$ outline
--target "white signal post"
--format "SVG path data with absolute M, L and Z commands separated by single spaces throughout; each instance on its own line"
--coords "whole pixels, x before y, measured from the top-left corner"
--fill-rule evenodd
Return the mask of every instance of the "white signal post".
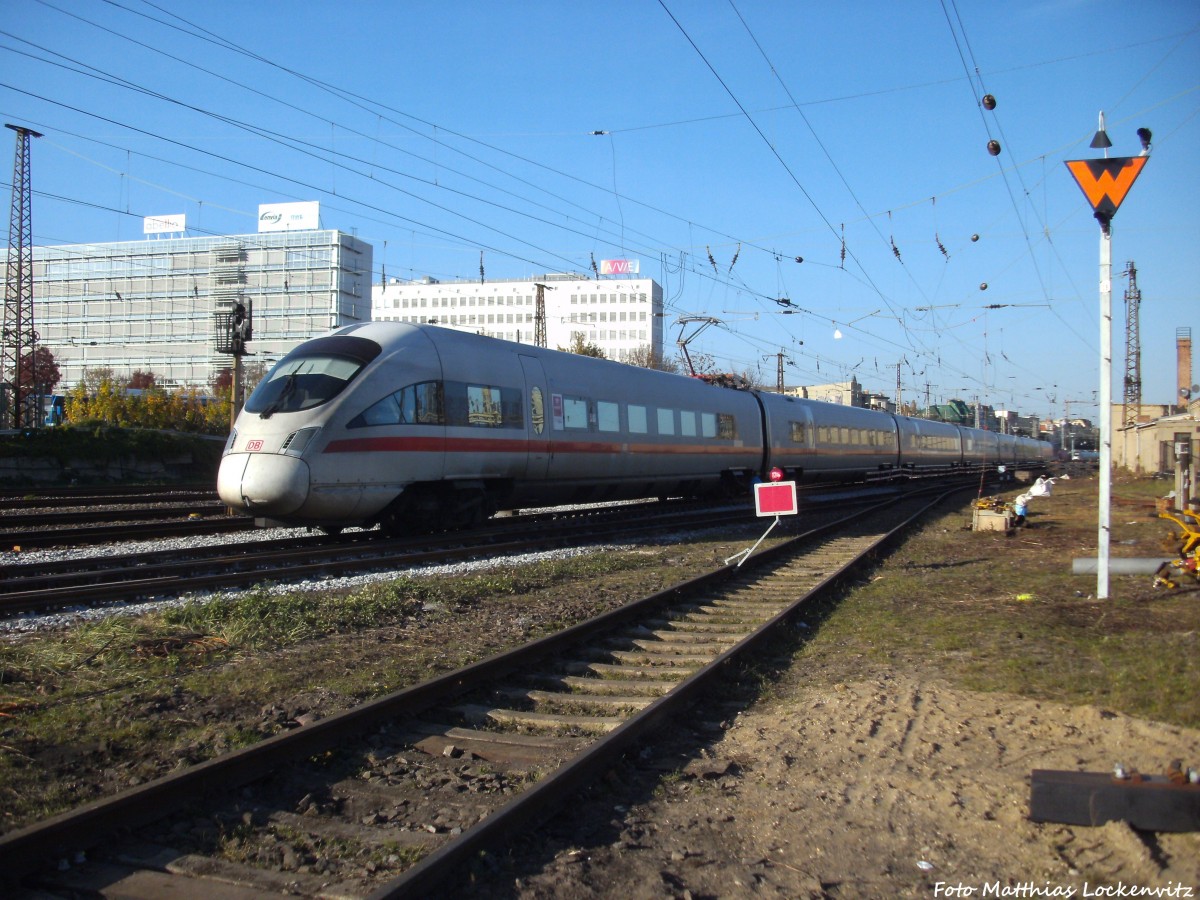
M 1097 599 L 1107 599 L 1109 595 L 1109 578 L 1111 519 L 1111 461 L 1112 457 L 1111 394 L 1112 353 L 1111 348 L 1111 221 L 1145 164 L 1151 148 L 1151 131 L 1142 127 L 1137 132 L 1143 148 L 1140 157 L 1109 158 L 1106 149 L 1112 145 L 1105 131 L 1103 114 L 1101 112 L 1099 129 L 1089 146 L 1106 151 L 1103 159 L 1066 161 L 1066 166 L 1090 203 L 1101 229 L 1099 279 L 1100 309 L 1100 476 L 1097 563 Z
M 737 564 L 739 568 L 746 560 L 761 544 L 779 523 L 782 515 L 797 515 L 798 509 L 796 481 L 774 481 L 755 484 L 755 492 L 756 515 L 760 517 L 774 516 L 773 522 L 753 546 L 724 560 L 727 565 L 734 559 L 739 559 Z M 783 474 L 777 470 L 772 470 L 771 478 L 778 478 Z

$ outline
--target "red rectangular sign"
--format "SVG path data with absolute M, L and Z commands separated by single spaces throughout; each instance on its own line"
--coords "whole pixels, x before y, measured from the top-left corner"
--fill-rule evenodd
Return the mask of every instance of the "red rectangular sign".
M 766 516 L 791 515 L 798 512 L 796 482 L 775 482 L 755 484 L 755 492 L 756 514 L 761 517 Z

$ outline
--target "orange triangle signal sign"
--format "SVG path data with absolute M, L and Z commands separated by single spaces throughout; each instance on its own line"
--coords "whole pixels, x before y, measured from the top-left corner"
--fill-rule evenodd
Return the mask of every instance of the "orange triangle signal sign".
M 1125 198 L 1147 161 L 1148 157 L 1131 157 L 1066 161 L 1066 165 L 1090 203 L 1097 218 L 1106 221 L 1111 219 Z

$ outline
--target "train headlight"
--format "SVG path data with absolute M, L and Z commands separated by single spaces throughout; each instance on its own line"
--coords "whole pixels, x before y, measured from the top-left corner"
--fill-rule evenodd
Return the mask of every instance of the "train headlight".
M 236 442 L 237 434 L 236 429 L 231 429 L 231 431 L 224 448 L 222 455 L 228 455 L 232 450 Z
M 310 427 L 297 430 L 288 436 L 281 446 L 281 453 L 299 458 L 307 447 L 320 431 L 320 427 Z

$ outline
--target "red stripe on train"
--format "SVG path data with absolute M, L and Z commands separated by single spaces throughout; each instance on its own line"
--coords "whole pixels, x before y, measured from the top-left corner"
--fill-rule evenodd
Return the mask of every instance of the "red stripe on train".
M 726 455 L 747 453 L 747 448 L 730 446 L 621 443 L 607 443 L 591 441 L 530 441 L 521 439 L 432 437 L 366 437 L 334 440 L 322 452 L 329 453 L 419 452 L 534 452 L 610 454 L 619 453 L 645 454 L 650 453 L 698 454 Z

